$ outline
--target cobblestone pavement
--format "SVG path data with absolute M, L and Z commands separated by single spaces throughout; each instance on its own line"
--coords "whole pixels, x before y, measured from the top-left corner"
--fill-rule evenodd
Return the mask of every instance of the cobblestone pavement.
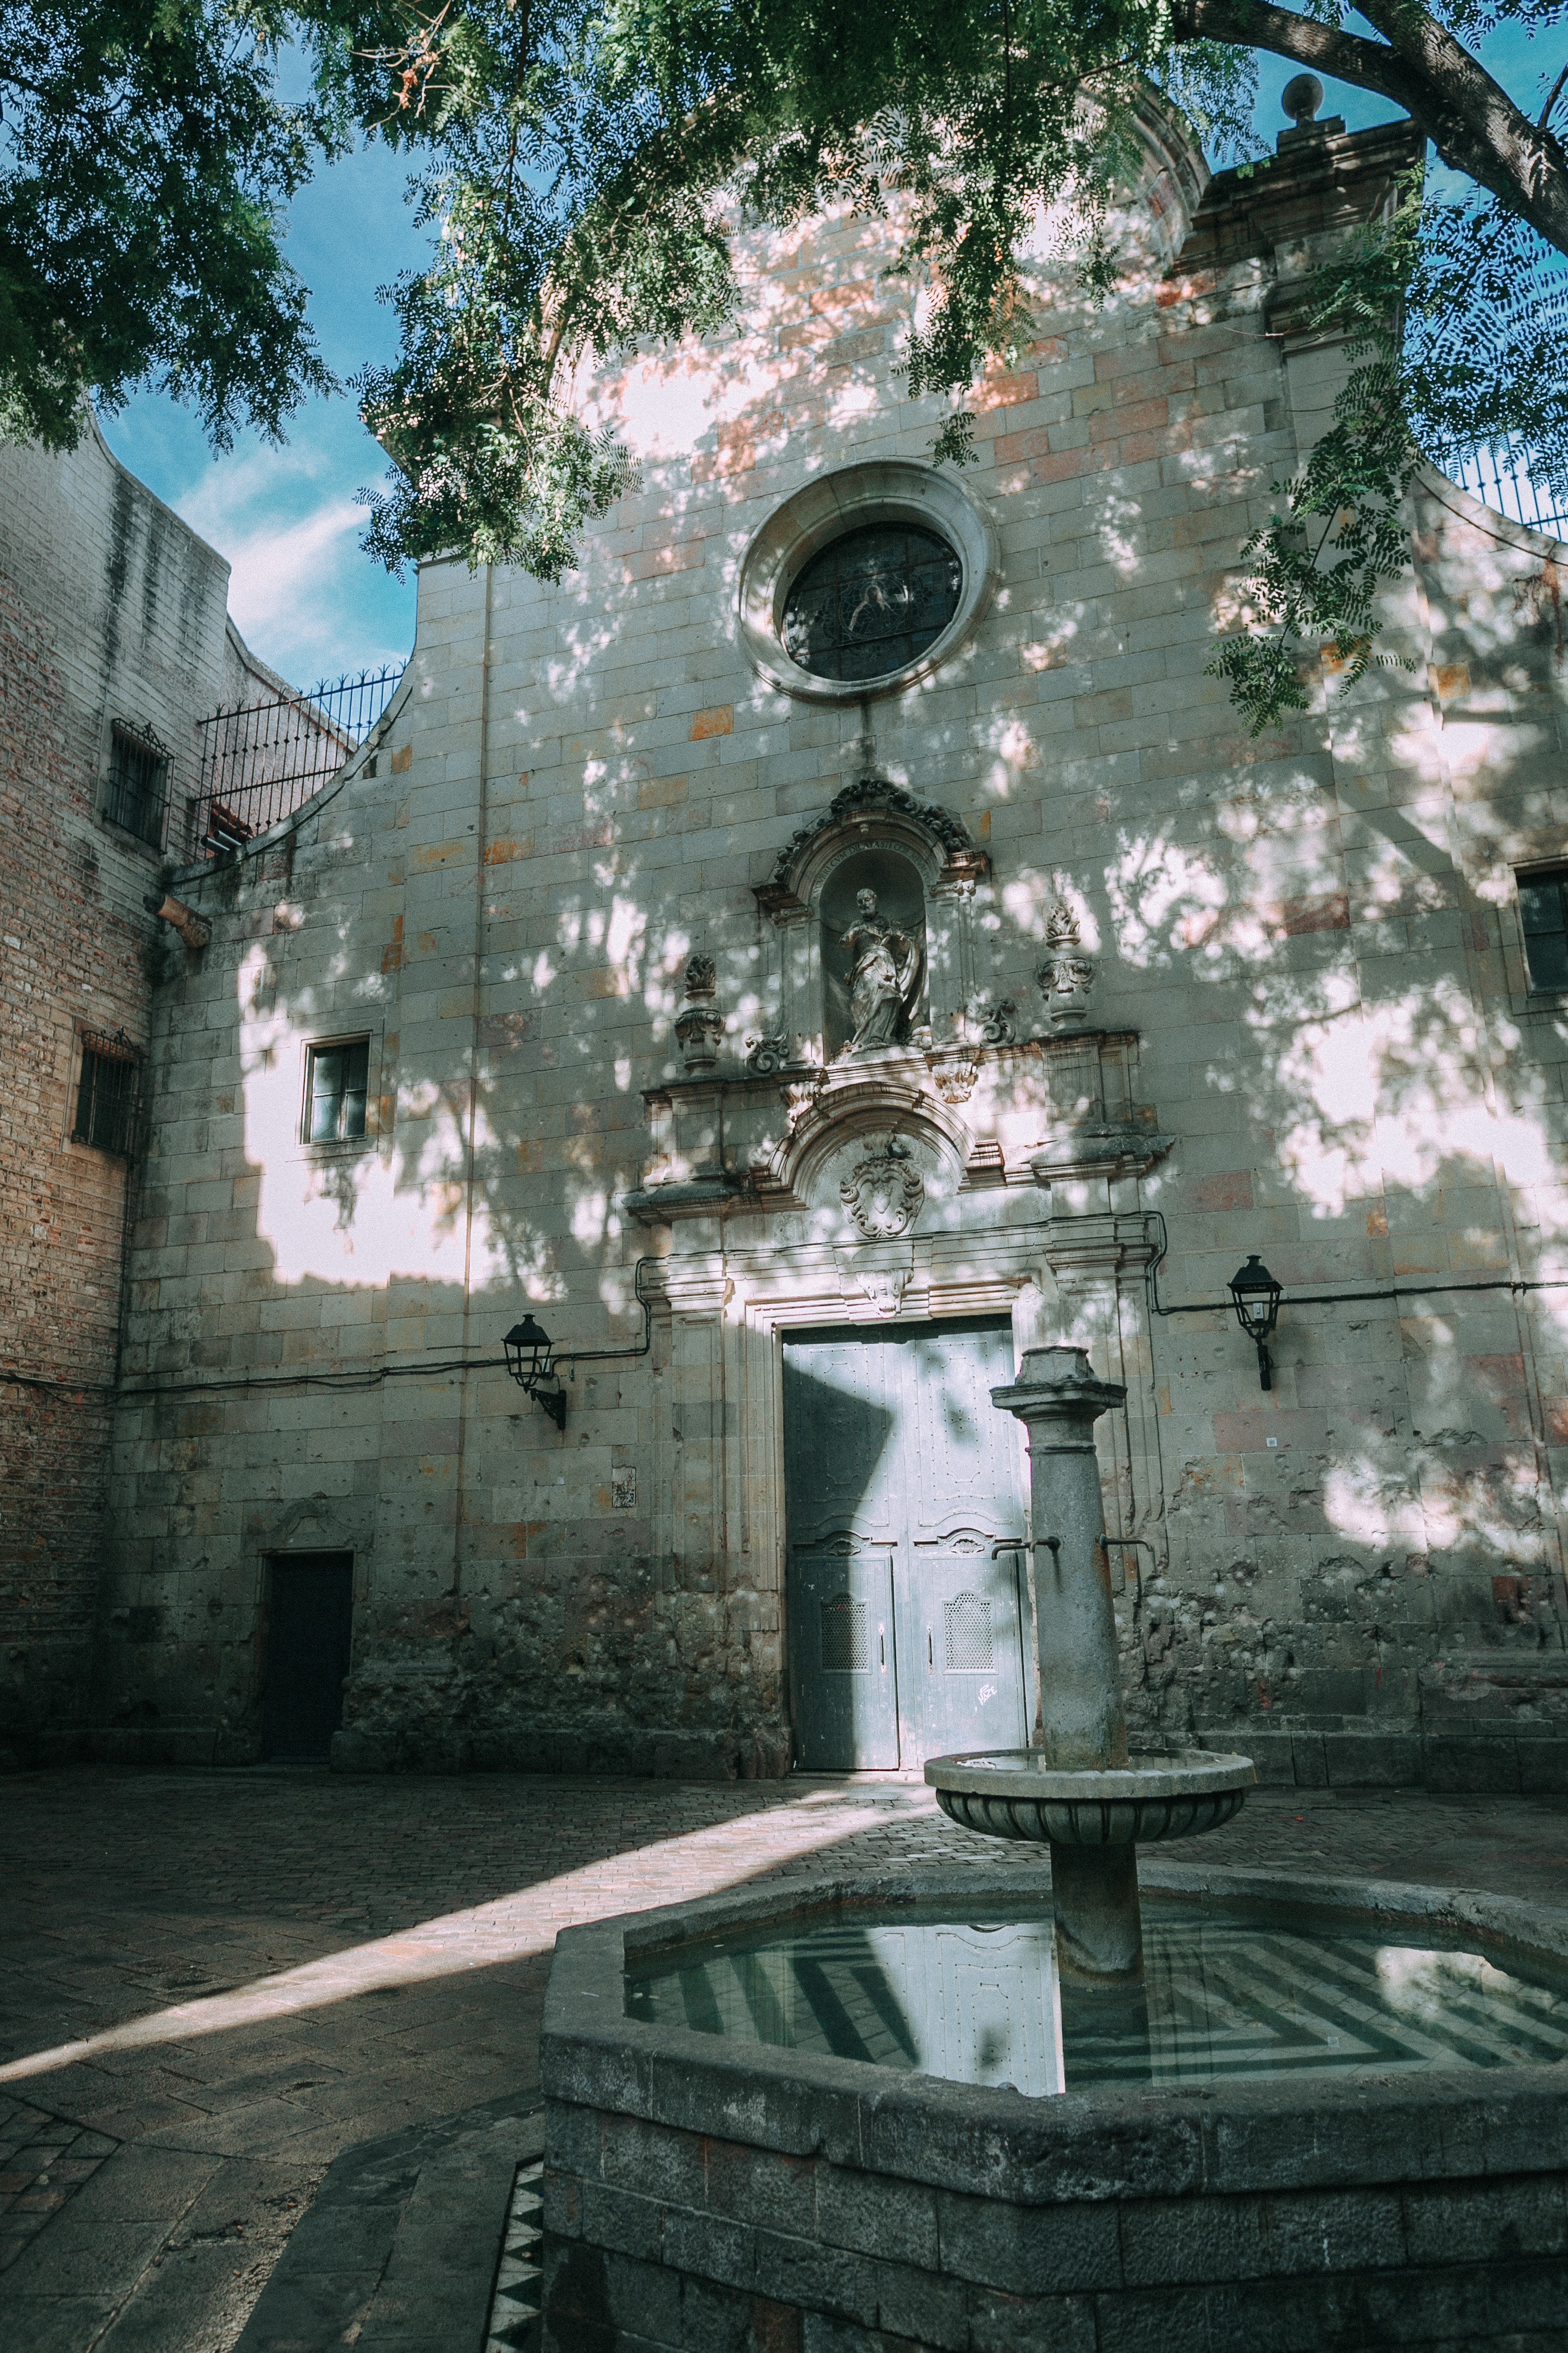
M 0 2341 L 46 2353 L 228 2353 L 289 2232 L 333 2158 L 346 2147 L 491 2100 L 525 2100 L 536 2085 L 538 2026 L 550 1949 L 562 1926 L 757 1879 L 967 1856 L 994 1867 L 1010 1852 L 946 1824 L 921 1788 L 893 1781 L 807 1781 L 723 1787 L 512 1778 L 361 1779 L 260 1772 L 118 1774 L 86 1770 L 15 1778 L 0 1786 Z M 1264 1791 L 1202 1847 L 1205 1863 L 1462 1885 L 1568 1905 L 1568 1799 Z

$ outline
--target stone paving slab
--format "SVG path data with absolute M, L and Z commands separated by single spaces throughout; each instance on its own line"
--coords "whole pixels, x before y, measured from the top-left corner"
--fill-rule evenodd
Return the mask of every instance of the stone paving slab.
M 325 2353 L 349 2340 L 365 2353 L 426 2343 L 478 2353 L 489 2318 L 496 2262 L 519 2166 L 541 2154 L 543 2144 L 543 2106 L 517 2111 L 501 2101 L 351 2149 L 335 2161 L 310 2210 L 293 2233 L 238 2340 L 236 2353 Z
M 0 2273 L 8 2269 L 36 2233 L 53 2219 L 120 2144 L 112 2138 L 56 2117 L 27 2103 L 0 2099 Z
M 78 2353 L 232 2353 L 290 2233 L 343 2151 L 471 2110 L 521 2115 L 537 2094 L 537 2038 L 549 1954 L 562 1926 L 760 1880 L 963 1860 L 1007 1869 L 1010 1851 L 946 1823 L 921 1786 L 888 1779 L 706 1785 L 496 1777 L 383 1778 L 85 1768 L 8 1778 L 0 1826 L 0 2097 L 120 2144 L 0 2276 L 0 2344 Z M 1204 1845 L 1207 1864 L 1432 1882 L 1568 1905 L 1568 1799 L 1267 1789 Z M 107 2221 L 147 2226 L 148 2237 L 80 2256 L 74 2218 L 90 2189 Z M 498 2156 L 495 2195 L 504 2200 L 510 2169 Z

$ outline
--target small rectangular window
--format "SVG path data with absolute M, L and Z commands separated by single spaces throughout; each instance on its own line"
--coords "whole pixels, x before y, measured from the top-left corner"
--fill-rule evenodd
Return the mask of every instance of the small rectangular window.
M 110 786 L 106 812 L 110 821 L 155 847 L 161 842 L 169 769 L 169 754 L 150 730 L 137 731 L 118 721 L 113 723 Z
M 312 1144 L 362 1138 L 365 1133 L 369 1040 L 362 1039 L 309 1049 L 305 1125 L 305 1140 Z
M 83 1044 L 73 1136 L 76 1140 L 109 1153 L 130 1158 L 133 1154 L 136 1132 L 138 1062 L 133 1049 L 117 1039 L 89 1038 Z
M 1520 898 L 1531 987 L 1542 990 L 1568 989 L 1568 869 L 1547 871 L 1519 877 Z

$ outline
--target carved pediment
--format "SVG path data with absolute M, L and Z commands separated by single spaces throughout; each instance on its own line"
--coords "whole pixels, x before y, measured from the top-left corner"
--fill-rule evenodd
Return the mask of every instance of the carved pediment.
M 868 776 L 843 788 L 817 818 L 796 832 L 781 853 L 767 881 L 756 887 L 755 897 L 770 915 L 805 910 L 814 903 L 826 871 L 842 849 L 874 841 L 902 849 L 914 858 L 929 886 L 977 881 L 989 873 L 989 858 L 971 839 L 962 821 L 949 811 L 881 778 Z
M 901 1046 L 848 1055 L 826 1065 L 803 1061 L 730 1078 L 700 1076 L 663 1083 L 647 1092 L 650 1134 L 643 1183 L 626 1198 L 630 1214 L 650 1221 L 788 1210 L 806 1212 L 858 1251 L 900 1241 L 956 1198 L 985 1187 L 1118 1179 L 1143 1172 L 1173 1147 L 1133 1090 L 1138 1042 L 1135 1033 L 1086 1030 L 1003 1047 Z

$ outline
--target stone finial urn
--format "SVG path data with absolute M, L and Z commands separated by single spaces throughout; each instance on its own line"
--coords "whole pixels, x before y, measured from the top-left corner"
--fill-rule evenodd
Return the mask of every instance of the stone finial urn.
M 675 1018 L 674 1029 L 686 1074 L 695 1076 L 710 1073 L 716 1068 L 725 1021 L 716 1004 L 717 978 L 715 959 L 702 953 L 689 955 L 685 968 L 683 1000 Z
M 1097 972 L 1096 962 L 1084 951 L 1077 916 L 1066 902 L 1055 902 L 1048 912 L 1045 931 L 1046 957 L 1036 976 L 1044 999 L 1047 1022 L 1054 1032 L 1069 1031 L 1082 1027 L 1088 1018 Z

